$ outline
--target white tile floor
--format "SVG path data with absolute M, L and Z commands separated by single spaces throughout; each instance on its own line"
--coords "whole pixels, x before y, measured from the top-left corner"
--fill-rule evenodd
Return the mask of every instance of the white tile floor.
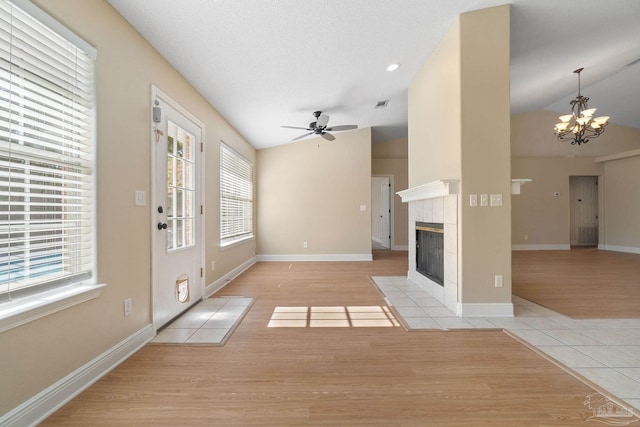
M 565 366 L 640 410 L 640 319 L 573 319 L 514 295 L 512 299 L 515 312 L 515 318 L 460 318 L 418 286 L 402 277 L 372 277 L 373 281 L 385 297 L 387 304 L 395 309 L 410 330 L 419 329 L 456 329 L 499 328 L 504 329 L 535 347 Z
M 208 298 L 199 303 L 175 320 L 160 332 L 151 342 L 167 344 L 172 343 L 181 344 L 185 343 L 196 344 L 223 345 L 252 305 L 254 298 L 229 296 L 225 297 Z

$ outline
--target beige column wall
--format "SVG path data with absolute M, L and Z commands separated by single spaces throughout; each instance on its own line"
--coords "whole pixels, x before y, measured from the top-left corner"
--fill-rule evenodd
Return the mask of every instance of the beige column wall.
M 218 224 L 219 140 L 223 139 L 251 161 L 255 161 L 255 151 L 105 0 L 35 0 L 38 5 L 74 32 L 97 48 L 97 188 L 98 196 L 97 223 L 98 281 L 109 285 L 100 297 L 0 334 L 0 379 L 0 414 L 5 413 L 151 323 L 151 207 L 134 207 L 134 190 L 145 190 L 150 201 L 151 85 L 155 85 L 206 124 L 205 172 L 206 188 L 206 228 L 205 265 L 216 259 L 216 272 L 207 271 L 206 283 L 210 283 L 252 257 L 253 242 L 222 252 L 218 248 Z M 125 318 L 123 314 L 123 299 L 133 298 L 133 314 Z
M 258 232 L 257 255 L 371 255 L 371 128 L 335 134 L 336 141 L 328 141 L 318 138 L 261 150 L 257 152 L 258 166 Z M 303 248 L 303 242 L 307 242 L 308 248 Z M 365 206 L 365 211 L 360 210 L 361 205 Z
M 640 193 L 639 189 L 640 177 L 640 156 L 636 156 L 607 162 L 604 165 L 605 172 L 604 205 L 604 231 L 604 241 L 600 244 L 604 244 L 606 249 L 618 250 L 628 252 L 640 253 Z
M 458 301 L 464 304 L 511 303 L 510 150 L 509 73 L 509 6 L 502 6 L 463 14 L 458 17 L 409 88 L 409 187 L 443 179 L 460 179 L 458 247 Z M 469 194 L 502 194 L 502 207 L 469 207 Z M 504 285 L 500 288 L 494 287 L 494 275 L 502 275 Z
M 461 167 L 462 173 L 459 209 L 460 215 L 461 260 L 460 265 L 461 303 L 511 303 L 511 236 L 510 109 L 510 50 L 509 5 L 460 14 L 461 28 L 461 66 L 462 124 Z M 502 207 L 470 207 L 469 194 L 502 194 Z M 503 287 L 495 288 L 495 275 L 503 275 Z

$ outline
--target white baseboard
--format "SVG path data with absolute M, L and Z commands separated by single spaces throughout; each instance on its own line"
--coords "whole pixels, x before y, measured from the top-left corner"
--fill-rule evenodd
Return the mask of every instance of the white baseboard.
M 514 317 L 514 309 L 512 303 L 457 303 L 457 316 L 463 317 Z
M 512 245 L 512 250 L 515 251 L 538 250 L 569 250 L 571 249 L 570 245 L 561 244 L 557 245 Z
M 372 254 L 318 254 L 300 255 L 296 254 L 286 255 L 257 255 L 257 261 L 276 262 L 312 262 L 335 261 L 372 261 L 373 259 Z
M 0 426 L 33 426 L 39 423 L 120 364 L 153 338 L 153 325 L 147 325 L 87 363 L 74 371 L 4 415 L 0 419 Z
M 257 262 L 257 256 L 252 257 L 220 278 L 212 283 L 206 286 L 205 291 L 205 298 L 209 297 L 216 292 L 223 288 L 230 282 L 249 268 Z
M 408 251 L 408 245 L 392 245 L 392 247 L 391 249 L 395 251 Z
M 631 247 L 612 245 L 608 245 L 604 244 L 606 245 L 598 245 L 598 249 L 603 250 L 631 253 L 640 254 L 640 248 L 635 247 Z

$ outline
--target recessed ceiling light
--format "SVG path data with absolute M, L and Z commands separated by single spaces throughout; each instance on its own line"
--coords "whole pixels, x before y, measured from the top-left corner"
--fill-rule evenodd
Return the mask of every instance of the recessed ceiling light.
M 397 70 L 400 66 L 400 64 L 398 63 L 392 63 L 386 67 L 386 71 L 392 72 L 393 71 Z

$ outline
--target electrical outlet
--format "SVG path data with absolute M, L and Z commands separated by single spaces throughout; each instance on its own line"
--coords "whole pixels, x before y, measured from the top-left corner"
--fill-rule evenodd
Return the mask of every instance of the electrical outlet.
M 495 280 L 494 278 L 495 286 L 496 288 L 503 287 L 503 276 L 501 275 L 495 275 Z
M 130 297 L 123 301 L 124 312 L 124 316 L 128 316 L 132 314 L 132 298 Z
M 528 240 L 528 235 L 525 234 L 524 236 L 524 240 Z
M 306 242 L 303 242 L 303 248 L 306 249 L 308 248 L 308 242 L 304 241 Z

